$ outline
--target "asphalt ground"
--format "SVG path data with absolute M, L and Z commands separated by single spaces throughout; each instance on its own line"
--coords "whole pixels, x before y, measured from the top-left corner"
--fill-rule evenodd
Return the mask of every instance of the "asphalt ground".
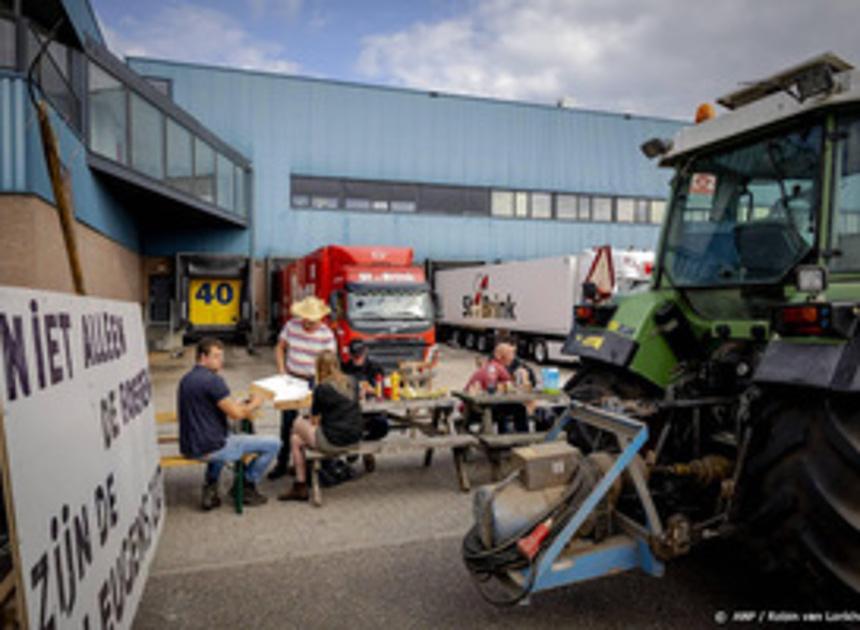
M 766 581 L 742 549 L 728 542 L 711 543 L 668 565 L 663 579 L 638 573 L 622 574 L 534 595 L 526 606 L 498 609 L 482 600 L 460 558 L 461 540 L 472 523 L 471 496 L 458 490 L 451 455 L 437 452 L 432 467 L 422 467 L 422 453 L 378 457 L 376 472 L 324 491 L 324 507 L 273 500 L 287 483 L 265 481 L 261 486 L 270 503 L 235 514 L 228 500 L 220 509 L 205 514 L 198 509 L 203 466 L 166 470 L 167 519 L 134 625 L 137 630 L 172 628 L 514 628 L 714 628 L 724 612 L 730 621 L 735 613 L 798 612 L 790 587 Z M 173 409 L 176 382 L 192 363 L 190 350 L 183 358 L 153 357 L 151 366 L 157 411 Z M 270 349 L 251 357 L 241 349 L 229 348 L 225 377 L 234 392 L 246 388 L 250 381 L 273 373 Z M 438 381 L 441 386 L 460 387 L 473 367 L 475 355 L 464 350 L 444 348 Z M 476 455 L 469 464 L 473 487 L 489 481 L 489 467 Z M 257 423 L 257 432 L 277 434 L 278 416 L 269 409 Z M 230 480 L 226 472 L 221 483 L 225 492 Z

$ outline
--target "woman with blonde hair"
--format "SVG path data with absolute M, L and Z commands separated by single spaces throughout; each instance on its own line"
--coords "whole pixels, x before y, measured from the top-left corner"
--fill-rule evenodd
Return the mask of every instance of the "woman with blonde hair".
M 352 446 L 360 441 L 362 432 L 362 419 L 356 382 L 341 371 L 337 355 L 328 349 L 318 355 L 315 362 L 316 382 L 313 392 L 310 420 L 302 418 L 295 421 L 290 440 L 291 451 L 295 468 L 295 482 L 289 491 L 279 496 L 280 501 L 295 500 L 306 501 L 309 496 L 306 479 L 305 448 L 310 447 L 328 453 L 336 454 L 346 447 Z

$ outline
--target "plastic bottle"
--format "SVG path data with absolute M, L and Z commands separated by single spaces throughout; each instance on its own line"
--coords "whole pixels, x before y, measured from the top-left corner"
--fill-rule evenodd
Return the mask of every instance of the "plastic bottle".
M 401 377 L 398 371 L 394 371 L 391 375 L 391 400 L 395 401 L 400 400 L 400 393 Z
M 391 399 L 391 380 L 390 376 L 385 376 L 383 383 L 383 399 Z
M 381 400 L 383 397 L 383 378 L 382 374 L 377 374 L 375 378 L 375 394 L 376 398 Z
M 560 391 L 560 374 L 558 368 L 545 368 L 541 369 L 543 385 L 543 392 L 551 394 L 558 394 Z

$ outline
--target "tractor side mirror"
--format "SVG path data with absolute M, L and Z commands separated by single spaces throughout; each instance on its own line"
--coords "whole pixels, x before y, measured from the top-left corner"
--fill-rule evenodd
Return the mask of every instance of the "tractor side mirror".
M 640 149 L 645 156 L 649 159 L 652 159 L 663 156 L 671 151 L 673 144 L 672 140 L 660 138 L 652 138 L 641 145 Z

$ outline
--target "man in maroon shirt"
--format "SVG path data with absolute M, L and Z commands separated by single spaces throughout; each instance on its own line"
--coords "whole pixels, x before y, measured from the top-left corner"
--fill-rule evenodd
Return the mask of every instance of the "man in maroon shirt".
M 495 393 L 496 388 L 499 384 L 511 382 L 513 378 L 507 368 L 513 360 L 514 356 L 513 346 L 505 343 L 500 343 L 495 348 L 493 357 L 482 366 L 474 372 L 466 384 L 464 389 L 469 392 L 479 386 L 481 390 L 490 393 Z

